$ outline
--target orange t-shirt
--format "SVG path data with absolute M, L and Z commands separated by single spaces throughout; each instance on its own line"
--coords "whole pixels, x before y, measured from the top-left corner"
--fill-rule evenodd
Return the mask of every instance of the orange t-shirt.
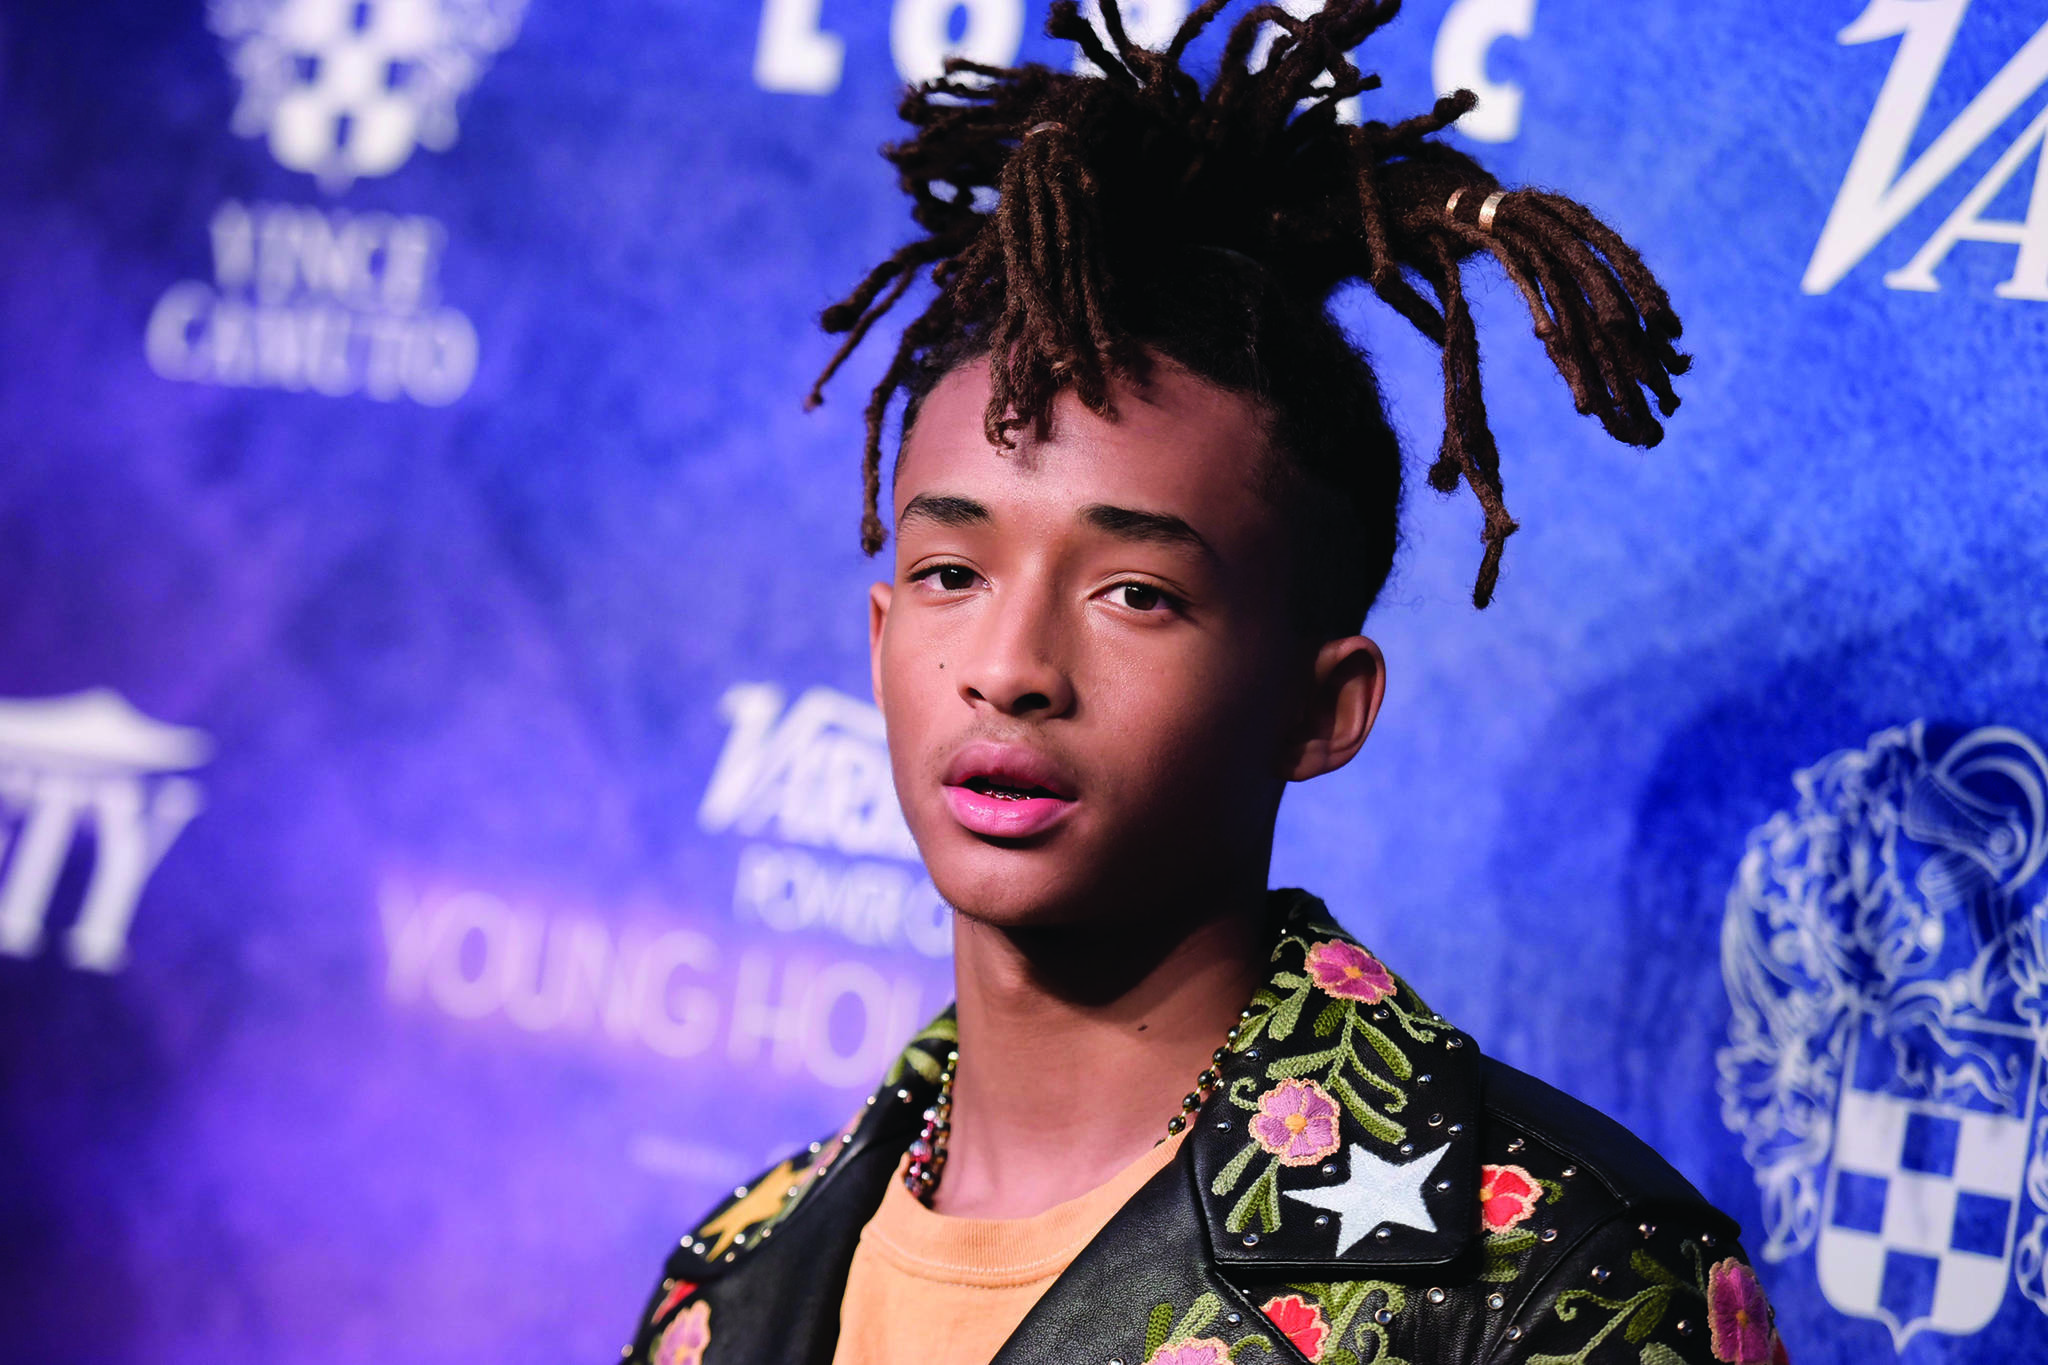
M 851 1262 L 833 1365 L 986 1365 L 1050 1285 L 1144 1183 L 1170 1163 L 1179 1149 L 1181 1136 L 1155 1146 L 1096 1189 L 1027 1219 L 973 1219 L 939 1215 L 916 1200 L 901 1183 L 902 1164 L 864 1230 Z

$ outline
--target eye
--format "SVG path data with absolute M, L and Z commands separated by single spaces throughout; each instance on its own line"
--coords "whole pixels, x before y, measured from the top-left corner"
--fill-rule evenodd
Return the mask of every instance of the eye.
M 979 576 L 972 570 L 961 564 L 943 563 L 917 571 L 911 576 L 914 581 L 928 580 L 942 590 L 950 592 L 961 591 L 973 586 Z
M 1138 612 L 1147 613 L 1155 611 L 1170 604 L 1166 594 L 1159 589 L 1147 584 L 1133 582 L 1118 585 L 1114 590 L 1121 605 Z

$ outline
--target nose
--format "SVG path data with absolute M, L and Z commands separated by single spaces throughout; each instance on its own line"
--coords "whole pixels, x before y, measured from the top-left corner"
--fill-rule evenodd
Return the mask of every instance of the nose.
M 995 593 L 977 623 L 967 656 L 961 662 L 958 685 L 962 696 L 972 705 L 985 706 L 1009 717 L 1043 719 L 1067 714 L 1074 705 L 1075 691 L 1064 657 L 1064 629 L 1051 593 L 1027 588 Z

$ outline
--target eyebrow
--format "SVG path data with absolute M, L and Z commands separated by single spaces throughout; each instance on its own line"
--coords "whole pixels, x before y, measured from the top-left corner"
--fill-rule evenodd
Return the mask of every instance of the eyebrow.
M 1213 553 L 1212 548 L 1203 536 L 1182 518 L 1170 514 L 1149 512 L 1104 504 L 1094 504 L 1083 509 L 1079 515 L 1084 522 L 1119 539 L 1135 542 L 1186 546 L 1207 553 Z
M 1116 538 L 1130 542 L 1185 546 L 1207 553 L 1214 553 L 1206 539 L 1185 520 L 1172 514 L 1145 511 L 1106 504 L 1092 504 L 1080 510 L 1079 520 Z M 898 519 L 899 527 L 920 518 L 950 528 L 991 526 L 995 520 L 989 509 L 977 500 L 959 495 L 928 493 L 913 496 Z
M 987 507 L 979 502 L 963 496 L 938 494 L 917 494 L 905 507 L 898 520 L 899 527 L 921 517 L 939 525 L 953 527 L 982 526 L 992 523 L 993 518 Z

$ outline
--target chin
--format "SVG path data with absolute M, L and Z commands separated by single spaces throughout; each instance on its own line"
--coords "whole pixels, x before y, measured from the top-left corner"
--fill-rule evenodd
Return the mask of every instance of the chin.
M 954 831 L 946 847 L 933 848 L 926 856 L 926 867 L 939 894 L 962 916 L 997 929 L 1009 930 L 1057 927 L 1082 923 L 1100 916 L 1106 897 L 1114 894 L 1104 881 L 1066 863 L 1054 847 L 1005 847 Z

